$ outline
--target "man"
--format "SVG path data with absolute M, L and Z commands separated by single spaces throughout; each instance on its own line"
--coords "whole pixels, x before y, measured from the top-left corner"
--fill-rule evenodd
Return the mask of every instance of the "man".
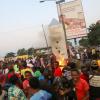
M 28 91 L 30 87 L 29 83 L 29 79 L 33 76 L 32 75 L 30 71 L 26 71 L 25 73 L 25 77 L 26 77 L 24 81 L 23 82 L 23 86 L 24 92 L 26 95 L 28 99 L 30 96 L 30 95 L 29 91 Z
M 71 68 L 70 67 L 66 65 L 62 70 L 62 72 L 63 76 L 69 80 L 71 80 L 72 79 L 71 74 Z
M 30 99 L 31 100 L 51 100 L 51 96 L 52 98 L 51 94 L 44 90 L 41 90 L 39 86 L 40 86 L 39 81 L 36 77 L 32 77 L 29 82 L 29 84 L 31 88 L 30 87 L 30 92 L 33 94 Z
M 89 76 L 90 92 L 89 90 L 90 94 L 90 100 L 100 100 L 100 67 L 98 65 L 97 61 L 92 61 L 91 66 L 91 72 Z
M 55 67 L 54 73 L 54 77 L 61 77 L 62 76 L 62 72 L 60 67 L 59 66 L 59 62 L 57 60 L 54 64 L 54 69 Z
M 34 77 L 34 74 L 31 68 L 29 66 L 28 68 L 26 62 L 22 62 L 25 63 L 23 65 L 23 69 L 21 69 L 21 76 L 22 74 L 23 78 L 27 78 L 25 76 L 25 72 L 27 71 L 31 72 L 31 73 Z
M 19 81 L 18 77 L 15 75 L 11 76 L 11 78 L 9 80 L 10 85 L 11 84 L 10 88 L 8 90 L 8 100 L 27 100 L 25 94 L 24 96 L 24 92 L 18 87 Z
M 89 74 L 88 70 L 86 66 L 82 66 L 81 69 L 81 73 L 80 78 L 83 79 L 88 83 L 89 83 Z
M 15 72 L 15 73 L 19 73 L 19 70 L 18 61 L 15 61 L 15 63 L 13 67 Z
M 71 72 L 72 77 L 75 91 L 76 92 L 77 100 L 88 100 L 89 99 L 89 95 L 88 90 L 89 92 L 89 87 L 88 83 L 84 80 L 80 78 L 80 73 L 77 69 L 73 69 Z

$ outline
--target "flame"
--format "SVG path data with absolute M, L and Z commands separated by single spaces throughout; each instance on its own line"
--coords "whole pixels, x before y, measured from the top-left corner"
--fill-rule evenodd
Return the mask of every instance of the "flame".
M 96 61 L 98 62 L 98 66 L 100 67 L 100 60 Z
M 67 60 L 63 57 L 61 57 L 58 61 L 60 66 L 64 66 L 68 64 L 68 60 Z

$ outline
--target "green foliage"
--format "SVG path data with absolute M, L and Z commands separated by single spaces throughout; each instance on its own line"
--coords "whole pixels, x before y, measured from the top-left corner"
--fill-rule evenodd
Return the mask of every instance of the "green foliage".
M 15 53 L 11 52 L 10 52 L 6 54 L 5 58 L 14 57 L 15 57 Z
M 87 38 L 83 39 L 80 40 L 79 43 L 81 46 L 86 46 L 84 47 L 91 46 L 96 46 L 100 45 L 100 23 L 98 23 L 90 25 L 88 29 L 89 31 Z
M 29 48 L 27 51 L 28 55 L 33 55 L 34 51 L 34 48 Z
M 88 36 L 89 44 L 92 46 L 96 46 L 100 45 L 100 23 L 96 23 L 98 24 L 93 24 L 89 27 L 89 31 Z
M 27 49 L 26 51 L 24 47 L 23 49 L 19 49 L 17 52 L 18 57 L 19 56 L 26 55 L 27 53 Z
M 89 42 L 87 38 L 82 38 L 79 42 L 80 45 L 86 47 L 88 47 L 89 46 Z

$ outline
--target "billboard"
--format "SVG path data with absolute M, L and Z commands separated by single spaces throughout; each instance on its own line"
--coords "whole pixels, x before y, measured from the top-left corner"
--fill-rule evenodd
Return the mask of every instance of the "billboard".
M 63 21 L 65 25 L 67 37 L 67 39 L 77 38 L 80 37 L 87 36 L 86 31 L 86 26 L 84 14 L 82 6 L 81 0 L 75 0 L 73 1 L 61 4 L 58 5 L 58 12 L 60 16 L 59 17 L 60 22 L 63 18 Z

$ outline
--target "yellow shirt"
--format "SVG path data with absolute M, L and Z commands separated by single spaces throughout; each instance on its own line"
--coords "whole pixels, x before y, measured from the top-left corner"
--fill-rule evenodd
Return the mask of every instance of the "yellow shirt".
M 21 76 L 22 74 L 25 79 L 25 72 L 27 71 L 31 72 L 31 73 L 34 77 L 34 74 L 31 68 L 25 68 L 27 69 L 22 69 L 21 72 Z

